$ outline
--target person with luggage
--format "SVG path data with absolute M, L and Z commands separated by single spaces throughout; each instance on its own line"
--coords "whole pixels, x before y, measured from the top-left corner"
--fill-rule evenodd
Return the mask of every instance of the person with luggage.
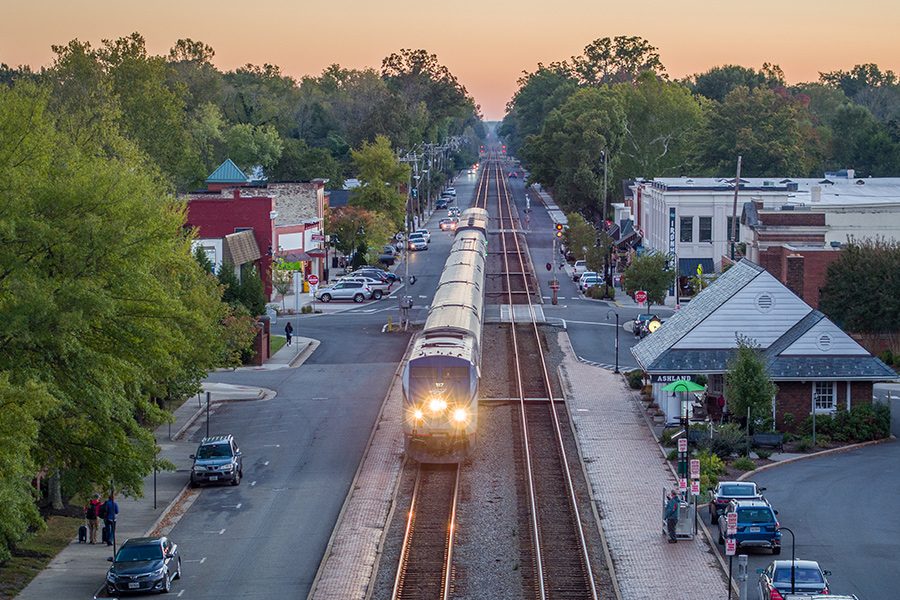
M 104 520 L 103 536 L 103 540 L 109 546 L 114 545 L 117 516 L 119 508 L 114 499 L 114 495 L 110 493 L 108 500 L 99 506 L 98 516 Z
M 95 544 L 96 542 L 99 523 L 98 516 L 101 503 L 99 494 L 95 493 L 87 505 L 86 505 L 84 514 L 87 525 L 86 537 L 90 544 Z
M 673 489 L 670 494 L 665 506 L 664 516 L 666 523 L 669 543 L 677 543 L 676 531 L 676 527 L 678 520 L 679 498 L 678 495 L 678 490 Z

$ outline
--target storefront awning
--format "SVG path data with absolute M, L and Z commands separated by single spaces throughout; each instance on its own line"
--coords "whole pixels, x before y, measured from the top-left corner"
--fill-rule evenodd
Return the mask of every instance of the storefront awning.
M 225 261 L 235 266 L 253 262 L 261 259 L 261 254 L 252 230 L 245 230 L 224 236 L 224 247 L 223 252 Z

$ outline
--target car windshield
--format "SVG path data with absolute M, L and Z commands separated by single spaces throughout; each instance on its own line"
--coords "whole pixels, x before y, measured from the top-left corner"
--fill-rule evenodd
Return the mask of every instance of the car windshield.
M 823 584 L 824 580 L 823 576 L 819 569 L 807 567 L 796 567 L 794 570 L 794 582 L 802 584 L 808 584 L 812 583 L 819 584 Z M 781 583 L 790 583 L 791 579 L 791 570 L 790 565 L 784 567 L 780 567 L 775 570 L 775 581 Z
M 115 558 L 115 562 L 131 562 L 155 560 L 160 560 L 163 558 L 162 549 L 160 544 L 145 544 L 143 545 L 126 545 L 121 548 Z
M 751 496 L 755 496 L 755 486 L 743 484 L 729 484 L 727 485 L 723 485 L 720 489 L 720 495 L 730 497 Z
M 739 522 L 744 523 L 770 523 L 774 521 L 772 513 L 768 508 L 746 508 L 738 511 L 739 517 Z
M 202 446 L 198 449 L 197 456 L 198 459 L 222 458 L 232 457 L 232 453 L 229 444 L 207 444 Z

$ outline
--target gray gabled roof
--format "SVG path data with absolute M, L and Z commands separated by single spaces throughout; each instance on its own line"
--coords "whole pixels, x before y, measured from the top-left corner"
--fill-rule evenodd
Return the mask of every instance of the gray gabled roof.
M 742 260 L 718 277 L 715 282 L 699 294 L 684 308 L 678 311 L 670 318 L 653 334 L 646 337 L 630 350 L 638 362 L 646 371 L 662 353 L 664 353 L 739 290 L 745 286 L 763 271 L 761 267 L 747 260 Z

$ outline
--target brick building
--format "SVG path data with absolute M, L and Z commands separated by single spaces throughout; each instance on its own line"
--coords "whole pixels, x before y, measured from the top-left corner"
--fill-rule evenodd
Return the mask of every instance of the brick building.
M 810 413 L 832 413 L 838 409 L 872 401 L 873 382 L 894 380 L 896 375 L 893 371 L 761 266 L 744 259 L 725 272 L 685 307 L 633 348 L 632 352 L 644 371 L 650 375 L 654 397 L 670 422 L 678 422 L 683 398 L 663 391 L 662 387 L 672 379 L 703 375 L 708 376 L 707 393 L 712 396 L 724 395 L 724 377 L 740 336 L 748 338 L 759 347 L 771 377 L 778 387 L 773 408 L 773 416 L 778 427 L 784 428 L 784 415 L 791 414 L 799 424 Z

